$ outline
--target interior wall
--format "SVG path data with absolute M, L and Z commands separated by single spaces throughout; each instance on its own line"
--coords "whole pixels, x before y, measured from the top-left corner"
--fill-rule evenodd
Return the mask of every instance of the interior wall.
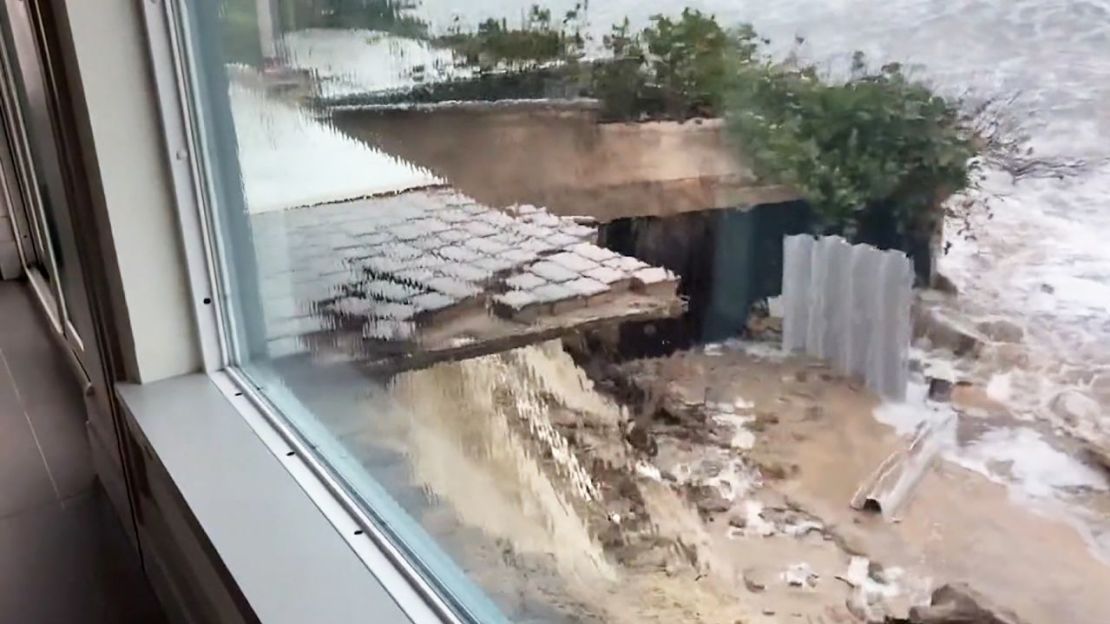
M 23 274 L 12 221 L 13 219 L 6 192 L 2 192 L 2 187 L 0 187 L 0 279 L 7 280 L 14 279 Z M 0 183 L 6 186 L 6 180 Z
M 85 112 L 89 118 L 86 151 L 87 170 L 99 173 L 93 181 L 95 206 L 105 218 L 107 243 L 104 261 L 114 269 L 109 271 L 119 298 L 120 334 L 126 345 L 123 357 L 129 362 L 129 378 L 144 383 L 200 370 L 201 364 L 176 207 L 159 116 L 156 89 L 150 68 L 140 3 L 123 0 L 64 0 Z

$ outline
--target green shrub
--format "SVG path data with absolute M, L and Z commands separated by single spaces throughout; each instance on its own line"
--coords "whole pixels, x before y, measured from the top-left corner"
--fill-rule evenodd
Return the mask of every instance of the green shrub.
M 868 69 L 861 54 L 856 54 L 850 77 L 837 81 L 820 76 L 812 67 L 770 61 L 737 63 L 726 94 L 723 114 L 758 175 L 768 180 L 794 188 L 811 204 L 819 218 L 819 230 L 855 238 L 863 220 L 875 218 L 874 211 L 890 211 L 899 234 L 930 231 L 939 215 L 939 201 L 969 184 L 969 160 L 977 154 L 970 137 L 961 129 L 958 107 L 919 83 L 909 80 L 897 64 L 887 65 L 876 71 Z
M 758 48 L 756 34 L 748 27 L 728 32 L 712 17 L 687 7 L 677 19 L 658 15 L 650 17 L 649 26 L 638 32 L 631 31 L 628 20 L 614 26 L 601 42 L 609 58 L 592 65 L 591 94 L 601 100 L 606 119 L 611 121 L 653 118 L 680 119 L 719 116 L 730 77 L 730 66 L 739 60 L 750 60 Z
M 569 12 L 561 25 L 553 25 L 550 11 L 533 4 L 522 26 L 510 29 L 505 19 L 498 20 L 491 18 L 480 23 L 475 32 L 465 32 L 456 27 L 453 32 L 435 39 L 436 44 L 455 50 L 463 64 L 489 70 L 501 67 L 520 68 L 555 61 L 567 61 L 575 58 L 582 45 L 582 39 L 578 32 L 567 28 L 573 17 L 577 15 L 576 11 Z
M 675 117 L 711 115 L 720 110 L 721 100 L 728 78 L 728 66 L 733 49 L 730 37 L 713 18 L 687 7 L 677 21 L 658 15 L 652 17 L 650 26 L 643 31 L 641 37 L 647 52 L 645 69 L 650 83 L 657 87 L 663 95 L 666 113 Z
M 647 77 L 644 72 L 645 55 L 638 36 L 631 31 L 627 17 L 622 23 L 613 25 L 609 34 L 604 37 L 603 44 L 610 55 L 609 59 L 588 66 L 589 76 L 587 82 L 590 86 L 590 95 L 601 101 L 604 119 L 634 119 L 650 112 L 646 110 L 647 90 Z M 661 110 L 661 105 L 656 107 Z

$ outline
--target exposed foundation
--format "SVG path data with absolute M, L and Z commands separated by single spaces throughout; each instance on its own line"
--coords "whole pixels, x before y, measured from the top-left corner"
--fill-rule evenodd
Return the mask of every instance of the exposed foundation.
M 664 217 L 645 217 L 618 219 L 601 227 L 598 243 L 619 253 L 632 256 L 653 265 L 665 267 L 680 276 L 680 293 L 687 301 L 687 313 L 680 318 L 621 325 L 616 351 L 623 357 L 660 356 L 698 344 L 744 335 L 749 311 L 756 301 L 781 294 L 783 236 L 806 231 L 810 212 L 802 201 L 782 204 L 763 204 L 750 209 L 707 210 Z

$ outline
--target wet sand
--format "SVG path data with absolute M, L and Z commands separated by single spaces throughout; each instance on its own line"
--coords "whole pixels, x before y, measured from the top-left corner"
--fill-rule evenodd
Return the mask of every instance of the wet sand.
M 961 580 L 1029 622 L 1101 623 L 1110 621 L 1110 604 L 1103 589 L 1110 586 L 1110 569 L 1083 533 L 1090 529 L 1076 518 L 1084 511 L 1096 515 L 1107 508 L 1106 491 L 1077 493 L 1071 500 L 1020 501 L 1007 486 L 945 460 L 936 461 L 918 485 L 896 523 L 850 509 L 848 503 L 857 487 L 885 457 L 908 441 L 890 427 L 875 420 L 876 399 L 850 381 L 837 377 L 820 365 L 792 358 L 780 362 L 727 350 L 716 355 L 694 352 L 676 355 L 689 372 L 674 382 L 694 395 L 709 391 L 739 397 L 752 404 L 754 413 L 774 414 L 774 423 L 761 426 L 749 457 L 766 472 L 786 477 L 767 481 L 762 490 L 782 495 L 793 504 L 820 519 L 845 550 L 864 555 L 885 565 L 902 567 L 920 588 Z M 963 443 L 971 443 L 982 430 L 1003 426 L 998 403 L 986 403 L 980 394 L 965 392 L 955 398 L 976 413 L 994 412 L 993 422 L 986 426 L 970 421 Z M 815 570 L 838 565 L 822 548 L 771 547 L 761 558 L 792 560 L 812 555 Z M 736 547 L 736 558 L 752 557 L 751 543 Z

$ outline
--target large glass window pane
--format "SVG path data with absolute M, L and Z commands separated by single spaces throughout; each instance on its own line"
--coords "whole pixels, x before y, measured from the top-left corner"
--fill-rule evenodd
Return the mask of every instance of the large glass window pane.
M 1105 190 L 1110 141 L 1107 7 L 1097 2 L 877 2 L 575 2 L 408 0 L 227 0 L 184 4 L 235 362 L 318 452 L 460 619 L 573 622 L 935 621 L 908 609 L 942 603 L 967 582 L 982 609 L 1009 609 L 1028 620 L 1106 623 L 1110 606 L 1098 588 L 1110 586 L 1108 318 Z

